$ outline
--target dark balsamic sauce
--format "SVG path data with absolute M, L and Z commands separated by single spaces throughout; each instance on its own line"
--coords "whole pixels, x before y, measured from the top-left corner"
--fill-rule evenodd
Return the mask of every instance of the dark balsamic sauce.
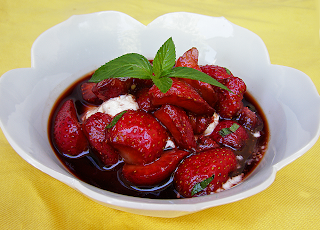
M 172 177 L 156 187 L 137 188 L 125 180 L 122 176 L 121 170 L 124 163 L 120 161 L 118 164 L 111 168 L 106 168 L 101 165 L 95 156 L 94 153 L 89 150 L 80 157 L 73 158 L 60 153 L 56 147 L 53 138 L 53 121 L 59 108 L 67 100 L 72 98 L 75 103 L 79 120 L 81 120 L 82 116 L 90 105 L 82 99 L 80 87 L 82 83 L 87 81 L 93 73 L 90 73 L 81 78 L 67 89 L 58 99 L 52 110 L 49 120 L 49 130 L 48 134 L 51 145 L 56 155 L 62 164 L 75 176 L 79 179 L 89 184 L 108 191 L 120 194 L 143 198 L 162 199 L 177 199 L 177 193 L 172 183 Z M 264 125 L 263 130 L 260 131 L 261 137 L 257 139 L 253 135 L 249 133 L 250 138 L 245 148 L 240 151 L 235 151 L 235 153 L 238 157 L 238 169 L 230 176 L 236 176 L 243 173 L 243 178 L 247 177 L 255 168 L 259 163 L 265 153 L 268 141 L 269 134 L 267 122 L 261 108 L 251 95 L 249 93 L 245 93 L 243 101 L 244 106 L 254 106 L 263 121 Z

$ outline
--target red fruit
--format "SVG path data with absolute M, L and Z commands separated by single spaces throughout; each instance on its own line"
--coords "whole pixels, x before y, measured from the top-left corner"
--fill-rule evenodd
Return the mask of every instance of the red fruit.
M 184 149 L 195 149 L 196 145 L 196 143 L 192 127 L 189 121 L 189 119 L 185 111 L 182 109 L 178 107 L 171 105 L 164 105 L 158 110 L 154 113 L 154 116 L 169 130 L 177 144 Z
M 200 67 L 198 65 L 198 56 L 199 54 L 197 48 L 194 47 L 184 53 L 181 57 L 180 56 L 176 62 L 176 67 L 187 67 L 196 69 L 200 71 L 201 71 Z
M 207 83 L 196 80 L 190 79 L 180 79 L 186 82 L 194 88 L 200 95 L 204 100 L 208 102 L 209 105 L 213 107 L 217 100 L 217 96 L 211 85 Z M 191 49 L 187 51 L 179 58 L 178 59 L 176 63 L 176 67 L 187 67 L 195 69 L 201 71 L 200 67 L 198 65 L 198 50 L 195 48 L 191 48 Z
M 206 115 L 197 115 L 192 113 L 188 113 L 189 120 L 194 132 L 195 135 L 201 134 L 205 131 L 212 120 L 212 116 Z
M 222 186 L 229 178 L 229 173 L 235 170 L 237 162 L 234 154 L 232 150 L 228 148 L 215 148 L 210 150 L 204 151 L 198 154 L 193 155 L 187 158 L 179 165 L 177 170 L 174 176 L 174 184 L 176 189 L 182 197 L 189 197 L 206 195 L 210 194 L 214 192 Z M 202 186 L 200 186 L 200 182 L 202 182 Z
M 89 141 L 90 145 L 93 150 L 93 151 L 101 161 L 103 164 L 109 166 L 117 163 L 119 159 L 119 155 L 115 149 L 110 146 L 107 142 L 106 137 L 106 126 L 112 121 L 112 117 L 107 114 L 99 112 L 97 112 L 89 117 L 85 122 L 84 125 L 84 132 L 86 135 Z
M 149 89 L 147 88 L 142 88 L 136 95 L 136 101 L 138 104 L 140 109 L 146 112 L 150 112 L 155 110 L 157 108 L 151 104 L 151 101 L 149 93 Z
M 259 115 L 252 111 L 247 107 L 243 107 L 240 111 L 239 113 L 238 122 L 246 128 L 253 132 L 260 131 L 263 129 L 263 123 L 261 118 Z
M 234 121 L 230 120 L 226 120 L 219 122 L 219 123 L 210 135 L 211 138 L 222 145 L 230 147 L 236 150 L 241 150 L 244 146 L 249 137 L 245 128 L 238 123 Z
M 244 94 L 246 90 L 246 86 L 243 80 L 237 77 L 231 77 L 225 80 L 225 86 L 229 88 L 232 92 L 223 89 L 219 89 L 218 93 L 218 97 L 219 99 L 215 107 L 217 113 L 223 118 L 230 119 L 238 115 L 238 113 L 243 106 L 242 100 L 243 98 L 243 94 Z
M 173 83 L 170 89 L 166 93 L 162 93 L 155 85 L 150 88 L 149 93 L 151 97 L 151 101 L 153 105 L 157 106 L 158 105 L 170 104 L 178 106 L 197 114 L 213 114 L 214 110 L 196 91 L 195 89 L 185 82 L 177 79 L 173 78 Z
M 102 102 L 102 100 L 101 100 L 94 94 L 92 90 L 96 83 L 86 82 L 82 84 L 81 87 L 82 98 L 87 102 L 91 103 L 92 104 L 101 104 Z
M 160 158 L 149 164 L 145 165 L 138 165 L 124 164 L 122 171 L 123 175 L 127 180 L 135 185 L 140 186 L 149 186 L 156 185 L 160 183 L 166 179 L 170 177 L 170 176 L 174 171 L 181 160 L 185 157 L 191 153 L 181 150 L 174 149 L 172 150 L 166 151 L 162 154 Z
M 197 151 L 200 152 L 202 151 L 211 149 L 220 147 L 220 145 L 210 137 L 208 136 L 201 136 L 198 138 L 197 145 L 198 143 L 197 147 Z
M 106 79 L 99 82 L 94 86 L 92 90 L 95 95 L 100 99 L 104 101 L 105 101 L 111 98 L 116 97 L 120 95 L 127 94 L 129 90 L 131 87 L 133 80 L 132 78 L 108 78 L 110 79 Z
M 88 149 L 88 143 L 79 123 L 76 110 L 73 102 L 70 98 L 69 100 L 65 101 L 61 108 L 59 110 L 55 118 L 54 123 L 54 130 L 53 134 L 56 145 L 60 153 L 69 155 L 76 156 L 80 154 L 84 151 Z
M 133 78 L 133 82 L 131 88 L 131 90 L 135 91 L 135 92 L 141 89 L 146 88 L 151 88 L 154 83 L 153 82 L 151 79 L 143 79 Z
M 223 67 L 216 65 L 206 65 L 204 66 L 200 66 L 201 71 L 207 74 L 213 78 L 217 80 L 222 83 L 224 79 L 227 79 L 233 76 L 233 74 L 227 69 Z
M 114 148 L 118 150 L 120 154 L 123 158 L 126 163 L 131 164 L 146 164 L 151 162 L 158 158 L 161 154 L 166 144 L 166 141 L 168 137 L 167 133 L 163 126 L 151 115 L 141 110 L 136 111 L 130 110 L 123 114 L 123 115 L 113 127 L 109 130 L 107 134 L 109 138 L 109 142 Z

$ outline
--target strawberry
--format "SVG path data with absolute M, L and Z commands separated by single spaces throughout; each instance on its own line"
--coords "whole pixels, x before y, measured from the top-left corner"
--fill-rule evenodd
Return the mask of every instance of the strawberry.
M 122 171 L 124 178 L 133 184 L 137 186 L 149 186 L 156 185 L 160 183 L 166 179 L 170 177 L 170 176 L 174 171 L 181 160 L 185 157 L 190 154 L 189 152 L 176 149 L 172 149 L 174 150 L 169 150 L 164 152 L 161 157 L 147 165 L 140 165 L 124 164 Z
M 227 69 L 223 67 L 216 65 L 206 65 L 204 66 L 200 66 L 201 71 L 207 74 L 218 81 L 222 83 L 223 83 L 224 80 L 229 78 L 233 76 L 233 74 Z
M 133 82 L 131 88 L 132 91 L 135 92 L 141 90 L 139 89 L 147 88 L 151 88 L 154 83 L 153 82 L 151 79 L 145 79 L 133 78 Z
M 56 145 L 59 151 L 63 154 L 74 156 L 76 156 L 88 149 L 88 143 L 77 117 L 77 113 L 73 102 L 70 98 L 69 100 L 65 101 L 59 110 L 55 118 L 54 123 L 54 130 L 53 134 Z
M 104 101 L 105 101 L 111 98 L 116 97 L 120 95 L 127 94 L 129 90 L 131 87 L 133 80 L 132 78 L 109 78 L 99 82 L 94 86 L 92 90 L 95 95 L 100 99 Z
M 82 98 L 87 102 L 93 104 L 101 104 L 102 102 L 102 100 L 101 100 L 94 94 L 92 90 L 96 83 L 86 82 L 82 84 L 81 87 Z
M 199 53 L 197 49 L 197 48 L 194 47 L 184 53 L 181 57 L 180 56 L 176 62 L 176 67 L 187 67 L 196 69 L 200 71 L 201 71 L 200 67 L 198 65 L 198 57 Z
M 201 137 L 200 135 L 197 141 L 197 151 L 200 152 L 206 150 L 220 147 L 220 145 L 210 137 L 209 136 L 205 136 L 201 135 Z
M 211 138 L 222 145 L 230 147 L 236 150 L 241 150 L 244 146 L 249 137 L 245 128 L 238 123 L 234 121 L 230 120 L 224 120 L 220 122 L 219 123 L 210 135 Z
M 225 80 L 225 86 L 229 88 L 232 92 L 223 89 L 219 89 L 218 93 L 218 97 L 219 99 L 215 107 L 216 111 L 222 118 L 229 119 L 233 118 L 238 115 L 238 113 L 243 106 L 242 100 L 243 98 L 243 94 L 244 94 L 246 90 L 246 86 L 243 80 L 237 77 L 231 77 Z
M 174 186 L 181 196 L 188 198 L 190 197 L 199 196 L 210 194 L 214 192 L 222 186 L 229 178 L 229 174 L 236 169 L 237 162 L 235 155 L 231 149 L 227 148 L 216 148 L 207 150 L 191 156 L 187 158 L 179 165 L 177 170 L 174 175 Z
M 200 95 L 204 100 L 208 102 L 209 105 L 213 107 L 215 104 L 217 100 L 217 95 L 214 90 L 212 86 L 210 84 L 196 80 L 190 79 L 180 79 L 186 82 L 194 88 Z M 191 49 L 187 51 L 181 57 L 180 56 L 176 62 L 176 67 L 187 67 L 195 69 L 201 71 L 201 70 L 198 64 L 198 50 L 195 48 L 191 48 Z
M 194 134 L 199 135 L 197 134 L 202 134 L 207 128 L 209 124 L 212 120 L 212 117 L 208 115 L 198 115 L 189 112 L 188 114 L 189 120 L 194 132 Z
M 151 99 L 152 104 L 156 106 L 159 105 L 170 104 L 178 106 L 197 114 L 213 114 L 214 110 L 190 85 L 183 81 L 173 78 L 173 83 L 170 89 L 166 93 L 162 93 L 155 85 L 150 88 L 149 92 Z
M 158 158 L 161 154 L 166 144 L 168 137 L 167 133 L 164 127 L 151 115 L 141 110 L 135 111 L 130 110 L 126 111 L 113 127 L 109 129 L 107 135 L 109 139 L 109 143 L 117 150 L 127 164 L 146 164 L 151 162 Z
M 244 107 L 240 110 L 239 115 L 238 119 L 237 117 L 238 122 L 246 128 L 253 132 L 260 131 L 263 129 L 263 123 L 261 117 L 253 111 L 251 111 L 248 107 Z
M 144 88 L 140 90 L 139 90 L 136 95 L 136 101 L 138 104 L 140 109 L 146 112 L 150 112 L 155 110 L 157 108 L 151 104 L 151 101 L 149 93 L 149 89 L 148 88 Z
M 106 140 L 106 126 L 112 121 L 112 117 L 106 113 L 97 112 L 89 117 L 85 122 L 83 126 L 84 126 L 84 132 L 88 139 L 91 147 L 96 155 L 103 164 L 107 166 L 110 166 L 117 163 L 119 159 L 119 155 L 115 149 L 110 146 Z
M 169 130 L 177 144 L 182 148 L 192 150 L 190 149 L 195 149 L 196 145 L 196 143 L 192 127 L 189 121 L 189 119 L 185 111 L 182 109 L 178 107 L 171 105 L 163 105 L 161 108 L 154 113 L 154 116 Z

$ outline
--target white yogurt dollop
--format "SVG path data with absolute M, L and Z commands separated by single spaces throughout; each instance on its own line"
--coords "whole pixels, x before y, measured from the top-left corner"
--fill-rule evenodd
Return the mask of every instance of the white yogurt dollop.
M 117 97 L 112 98 L 104 102 L 98 107 L 88 110 L 85 117 L 86 119 L 92 115 L 97 112 L 100 112 L 108 114 L 113 117 L 117 114 L 123 111 L 128 110 L 136 110 L 140 109 L 138 104 L 135 100 L 134 96 L 130 94 L 126 94 L 128 95 L 121 95 Z

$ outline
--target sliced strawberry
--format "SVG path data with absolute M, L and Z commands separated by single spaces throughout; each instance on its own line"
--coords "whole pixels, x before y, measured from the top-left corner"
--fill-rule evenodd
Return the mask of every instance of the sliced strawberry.
M 187 197 L 200 196 L 210 194 L 214 192 L 222 186 L 229 178 L 229 173 L 235 170 L 237 163 L 236 158 L 232 150 L 228 148 L 215 148 L 210 150 L 204 151 L 198 154 L 193 155 L 187 158 L 179 165 L 177 170 L 174 176 L 174 184 L 176 189 L 182 197 Z
M 217 113 L 223 118 L 230 119 L 236 117 L 243 106 L 242 100 L 243 98 L 243 94 L 244 94 L 246 90 L 246 86 L 243 80 L 237 77 L 231 77 L 225 80 L 225 86 L 229 88 L 232 92 L 223 89 L 219 89 L 218 93 L 218 97 L 219 99 L 215 107 Z
M 160 183 L 166 179 L 170 177 L 170 176 L 174 171 L 181 160 L 185 157 L 190 154 L 189 152 L 176 149 L 166 151 L 162 154 L 160 158 L 149 164 L 145 165 L 138 165 L 124 164 L 122 171 L 124 178 L 133 184 L 139 186 L 149 186 L 156 185 Z
M 190 123 L 187 115 L 185 111 L 182 109 L 178 107 L 171 105 L 164 105 L 158 110 L 154 113 L 154 116 L 169 130 L 173 137 L 176 143 L 182 148 L 192 150 L 190 149 L 195 149 L 196 145 L 196 143 L 192 127 Z
M 118 121 L 108 132 L 109 142 L 114 148 L 118 150 L 120 154 L 123 158 L 126 163 L 131 164 L 146 164 L 151 162 L 158 158 L 161 154 L 166 144 L 168 137 L 167 133 L 164 127 L 151 115 L 141 110 L 136 111 L 130 110 L 123 114 L 123 115 Z
M 224 80 L 229 78 L 233 76 L 233 74 L 227 69 L 223 67 L 216 65 L 206 65 L 204 66 L 200 66 L 201 71 L 207 74 L 213 78 L 217 80 L 222 83 L 223 83 Z
M 76 156 L 80 154 L 84 151 L 88 149 L 88 143 L 77 117 L 77 113 L 73 102 L 70 98 L 69 100 L 65 101 L 61 108 L 59 110 L 55 118 L 54 123 L 54 130 L 53 134 L 56 145 L 59 151 L 63 154 L 74 156 Z
M 186 82 L 194 88 L 200 95 L 204 100 L 208 102 L 209 105 L 213 107 L 215 104 L 217 100 L 217 95 L 214 90 L 212 86 L 210 84 L 196 80 L 190 79 L 180 79 Z M 195 48 L 191 48 L 191 49 L 187 51 L 181 57 L 180 56 L 176 62 L 176 67 L 187 67 L 195 69 L 201 71 L 201 70 L 198 64 L 198 50 Z
M 97 83 L 93 88 L 92 90 L 95 95 L 100 99 L 104 101 L 105 101 L 111 98 L 116 97 L 120 95 L 127 94 L 129 90 L 131 87 L 133 80 L 132 78 L 109 78 Z
M 208 136 L 203 136 L 203 135 L 199 137 L 197 141 L 197 151 L 200 152 L 202 151 L 211 149 L 220 147 L 220 145 L 210 137 Z
M 140 90 L 140 89 L 147 88 L 151 88 L 153 85 L 154 84 L 152 80 L 150 79 L 145 79 L 133 78 L 133 82 L 131 88 L 132 92 L 136 92 Z
M 153 106 L 151 103 L 151 101 L 149 93 L 149 88 L 144 88 L 140 90 L 139 90 L 136 95 L 136 100 L 138 104 L 140 109 L 146 112 L 150 112 L 155 110 L 158 107 Z
M 88 82 L 86 82 L 82 84 L 81 87 L 82 98 L 87 102 L 93 104 L 101 104 L 102 102 L 102 100 L 101 100 L 94 94 L 92 90 L 96 83 Z
M 245 128 L 238 123 L 234 121 L 230 120 L 226 120 L 219 122 L 219 123 L 214 130 L 210 135 L 211 138 L 222 145 L 230 147 L 236 150 L 240 150 L 243 148 L 249 137 Z
M 194 132 L 195 135 L 201 134 L 205 131 L 212 120 L 212 117 L 208 115 L 199 115 L 192 113 L 188 113 L 189 120 Z
M 247 107 L 243 107 L 240 111 L 239 113 L 238 122 L 246 128 L 253 132 L 260 131 L 263 129 L 263 122 L 260 116 L 254 112 L 252 111 Z
M 214 107 L 218 99 L 218 95 L 210 84 L 196 80 L 190 79 L 180 79 L 184 81 L 194 88 L 205 101 L 212 107 Z
M 89 141 L 91 147 L 96 155 L 103 164 L 107 166 L 110 166 L 117 163 L 119 159 L 119 155 L 116 150 L 107 143 L 106 136 L 106 126 L 112 121 L 112 117 L 106 113 L 97 112 L 89 117 L 84 124 L 84 131 Z
M 197 49 L 197 48 L 194 47 L 184 53 L 181 57 L 180 56 L 176 62 L 176 67 L 187 67 L 196 69 L 200 71 L 201 71 L 200 67 L 198 65 L 198 59 L 199 53 Z
M 170 104 L 178 106 L 197 114 L 213 114 L 214 110 L 196 91 L 195 89 L 185 82 L 177 79 L 173 78 L 173 83 L 170 89 L 166 93 L 162 93 L 155 85 L 150 88 L 149 93 L 151 97 L 151 101 L 153 105 L 157 106 L 158 105 Z

